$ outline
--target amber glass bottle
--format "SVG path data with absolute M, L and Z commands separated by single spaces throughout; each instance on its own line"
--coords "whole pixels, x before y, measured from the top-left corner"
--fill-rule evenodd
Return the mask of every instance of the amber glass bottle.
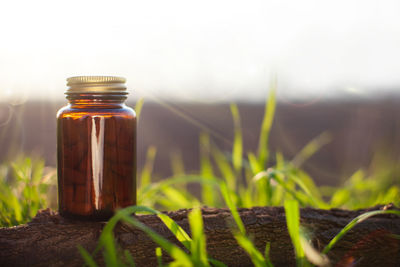
M 105 76 L 80 76 L 67 79 L 68 89 L 66 93 L 69 104 L 58 111 L 57 118 L 58 183 L 59 205 L 59 211 L 62 216 L 76 218 L 92 220 L 105 220 L 111 217 L 116 209 L 136 204 L 136 116 L 134 110 L 124 104 L 127 94 L 124 78 Z

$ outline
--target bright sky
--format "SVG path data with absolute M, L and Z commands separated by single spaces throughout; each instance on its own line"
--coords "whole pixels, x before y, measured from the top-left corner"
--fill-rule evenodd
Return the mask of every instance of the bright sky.
M 121 1 L 15 1 L 3 1 L 0 10 L 0 101 L 14 98 L 25 99 L 62 99 L 66 77 L 78 75 L 117 75 L 127 77 L 130 92 L 137 96 L 200 101 L 264 100 L 272 72 L 277 74 L 279 86 L 278 94 L 282 97 L 292 98 L 301 97 L 305 98 L 326 97 L 334 95 L 364 97 L 382 93 L 381 89 L 400 88 L 400 1 L 349 1 L 303 1 L 266 0 L 262 1 Z

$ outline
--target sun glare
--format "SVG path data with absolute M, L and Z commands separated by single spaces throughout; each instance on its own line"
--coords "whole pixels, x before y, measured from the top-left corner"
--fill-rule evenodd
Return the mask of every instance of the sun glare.
M 329 91 L 328 95 L 339 94 L 344 84 L 357 83 L 374 93 L 380 87 L 394 86 L 400 83 L 400 54 L 396 52 L 400 44 L 400 19 L 396 11 L 400 9 L 400 1 L 337 1 L 330 3 L 318 1 L 254 1 L 248 3 L 232 1 L 202 1 L 197 3 L 180 1 L 112 1 L 70 1 L 58 2 L 46 1 L 8 1 L 3 4 L 0 19 L 2 38 L 0 45 L 0 96 L 3 101 L 22 94 L 34 99 L 61 99 L 66 77 L 77 75 L 120 75 L 127 78 L 128 84 L 135 96 L 145 96 L 149 93 L 165 99 L 234 101 L 239 100 L 257 101 L 264 98 L 271 70 L 277 70 L 280 79 L 296 86 L 279 89 L 292 98 L 308 93 L 314 94 L 321 90 Z

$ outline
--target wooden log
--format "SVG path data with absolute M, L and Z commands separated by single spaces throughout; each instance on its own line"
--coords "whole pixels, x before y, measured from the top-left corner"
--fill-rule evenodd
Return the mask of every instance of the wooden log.
M 10 228 L 0 228 L 0 266 L 82 266 L 83 261 L 77 249 L 78 243 L 91 252 L 95 249 L 101 232 L 106 222 L 90 222 L 76 221 L 63 218 L 56 212 L 48 210 L 42 210 L 30 223 Z M 400 266 L 400 241 L 396 235 L 400 235 L 400 217 L 393 215 L 379 215 L 362 222 L 347 234 L 328 255 L 332 265 L 347 266 L 357 263 L 357 266 Z M 249 235 L 251 235 L 257 247 L 262 253 L 267 242 L 271 243 L 270 257 L 275 266 L 295 266 L 294 252 L 287 230 L 284 209 L 280 207 L 256 207 L 249 209 L 239 209 L 240 214 Z M 237 244 L 228 225 L 232 218 L 229 210 L 225 209 L 202 208 L 205 231 L 207 238 L 207 249 L 211 257 L 219 260 L 230 266 L 252 266 L 250 259 L 246 254 Z M 311 233 L 314 246 L 320 251 L 349 221 L 367 210 L 351 211 L 335 209 L 329 210 L 321 210 L 304 207 L 301 211 L 301 224 Z M 156 246 L 142 231 L 135 229 L 130 229 L 121 224 L 116 227 L 115 235 L 121 247 L 131 252 L 138 266 L 156 266 L 155 251 Z M 179 244 L 173 235 L 155 215 L 137 215 L 139 220 L 173 242 Z M 187 217 L 189 210 L 179 210 L 166 213 L 189 233 L 189 227 Z M 98 253 L 98 259 L 101 263 L 101 253 Z M 369 210 L 385 208 L 381 206 Z

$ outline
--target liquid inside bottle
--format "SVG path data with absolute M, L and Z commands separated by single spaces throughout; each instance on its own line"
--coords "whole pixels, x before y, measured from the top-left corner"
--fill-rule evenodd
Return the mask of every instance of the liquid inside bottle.
M 62 216 L 93 220 L 105 220 L 111 217 L 117 209 L 136 204 L 136 119 L 135 112 L 124 104 L 126 93 L 122 88 L 110 90 L 110 81 L 116 81 L 112 85 L 116 87 L 121 87 L 120 78 L 91 76 L 69 78 L 88 86 L 90 91 L 85 91 L 85 87 L 81 86 L 77 89 L 72 85 L 66 93 L 70 103 L 59 111 L 57 122 L 59 210 Z M 103 92 L 97 88 L 93 91 L 93 87 L 101 87 L 105 79 L 108 83 Z

